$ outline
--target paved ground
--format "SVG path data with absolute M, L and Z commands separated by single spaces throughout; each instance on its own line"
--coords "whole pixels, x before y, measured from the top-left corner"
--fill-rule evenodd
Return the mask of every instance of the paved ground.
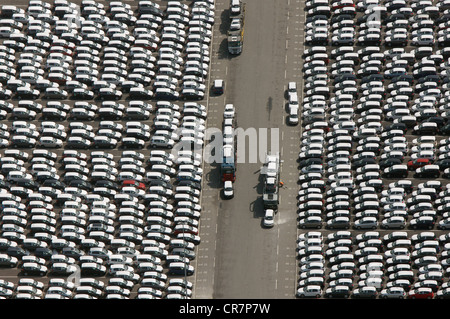
M 274 146 L 270 151 L 279 151 L 283 161 L 281 179 L 286 185 L 280 192 L 281 202 L 274 229 L 264 229 L 262 225 L 263 209 L 261 196 L 263 186 L 259 170 L 262 164 L 258 159 L 258 163 L 238 163 L 234 200 L 220 200 L 219 169 L 214 165 L 206 165 L 205 186 L 203 190 L 203 206 L 201 227 L 202 243 L 198 248 L 195 298 L 292 298 L 295 293 L 295 279 L 296 201 L 298 172 L 295 160 L 298 152 L 298 142 L 300 127 L 289 127 L 285 125 L 284 91 L 288 80 L 300 76 L 301 37 L 294 35 L 301 33 L 302 24 L 295 22 L 303 16 L 300 1 L 246 1 L 244 49 L 240 56 L 230 57 L 226 52 L 226 31 L 228 0 L 218 0 L 216 4 L 216 12 L 225 11 L 215 25 L 211 74 L 212 78 L 224 77 L 226 81 L 225 97 L 209 98 L 208 127 L 221 127 L 224 103 L 233 103 L 236 108 L 238 126 L 245 130 L 269 128 L 268 139 L 278 137 L 280 144 L 278 149 Z M 294 15 L 289 21 L 287 15 Z

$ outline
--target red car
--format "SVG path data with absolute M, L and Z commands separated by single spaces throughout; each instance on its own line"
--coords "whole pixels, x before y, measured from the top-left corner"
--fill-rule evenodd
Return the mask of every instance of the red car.
M 332 10 L 339 9 L 346 7 L 355 7 L 355 5 L 352 0 L 342 0 L 340 1 L 334 2 L 332 5 Z
M 414 290 L 409 292 L 408 297 L 410 299 L 432 299 L 434 296 L 434 294 L 431 288 L 428 288 L 424 287 L 422 288 L 418 288 Z
M 133 186 L 139 189 L 145 190 L 145 185 L 144 183 L 133 180 L 124 180 L 122 184 L 122 187 L 131 186 Z
M 407 163 L 408 169 L 413 170 L 417 169 L 418 168 L 422 167 L 426 165 L 431 164 L 431 162 L 429 159 L 423 158 L 417 158 L 417 159 L 410 161 Z

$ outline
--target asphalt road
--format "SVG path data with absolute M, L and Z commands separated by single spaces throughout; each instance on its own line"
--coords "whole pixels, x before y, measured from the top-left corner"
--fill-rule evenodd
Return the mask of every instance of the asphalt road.
M 291 8 L 286 1 L 264 1 L 246 1 L 244 48 L 241 55 L 230 57 L 226 52 L 226 39 L 225 34 L 228 17 L 225 11 L 215 25 L 211 74 L 213 78 L 226 77 L 225 97 L 210 97 L 208 105 L 208 127 L 222 127 L 222 112 L 225 103 L 233 103 L 237 113 L 237 126 L 245 130 L 268 128 L 268 141 L 272 136 L 280 141 L 279 145 L 274 145 L 267 151 L 278 152 L 283 160 L 281 178 L 286 185 L 280 192 L 282 203 L 276 216 L 276 225 L 271 229 L 262 228 L 262 219 L 264 212 L 261 198 L 263 185 L 260 176 L 261 161 L 249 163 L 250 159 L 248 153 L 246 163 L 237 163 L 237 175 L 235 185 L 235 197 L 230 200 L 222 200 L 220 196 L 221 182 L 217 165 L 205 165 L 206 177 L 203 192 L 201 232 L 203 242 L 198 248 L 197 269 L 195 291 L 195 298 L 293 298 L 295 291 L 295 249 L 296 229 L 295 196 L 297 192 L 296 182 L 298 175 L 294 157 L 289 155 L 297 152 L 300 127 L 289 127 L 285 126 L 284 88 L 287 84 L 284 70 L 291 68 L 285 62 L 287 54 L 286 43 L 288 36 L 285 32 L 288 24 L 286 17 Z M 216 2 L 216 13 L 228 8 L 229 2 L 225 0 Z M 290 47 L 291 56 L 296 55 L 295 48 Z M 243 146 L 238 143 L 238 148 Z

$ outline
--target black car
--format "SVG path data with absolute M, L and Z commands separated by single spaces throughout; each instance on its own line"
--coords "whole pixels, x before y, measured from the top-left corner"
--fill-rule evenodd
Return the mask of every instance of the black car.
M 344 287 L 338 286 L 340 287 L 334 287 L 330 288 L 330 290 L 326 292 L 324 296 L 327 298 L 348 298 L 350 295 L 350 288 L 348 287 Z
M 337 75 L 334 79 L 334 84 L 336 84 L 344 81 L 351 80 L 357 80 L 357 76 L 354 74 L 340 74 L 342 75 Z
M 438 161 L 434 164 L 438 165 L 441 171 L 444 171 L 445 169 L 450 167 L 450 159 L 443 159 Z
M 397 76 L 391 79 L 391 83 L 395 83 L 401 81 L 406 81 L 410 83 L 412 85 L 414 81 L 414 80 L 413 76 L 409 74 L 407 74 L 403 75 Z
M 326 188 L 326 184 L 325 181 L 321 180 L 314 180 L 312 181 L 306 183 L 306 184 L 309 189 L 309 187 L 314 188 L 318 188 L 322 190 L 323 192 Z
M 106 274 L 105 273 L 104 269 L 95 263 L 83 263 L 81 266 L 81 271 L 82 275 L 98 276 L 102 276 Z
M 346 187 L 335 187 L 337 188 L 330 189 L 330 191 L 329 196 L 346 195 L 350 194 L 350 189 Z
M 323 163 L 322 159 L 318 158 L 311 158 L 304 160 L 300 161 L 300 165 L 299 163 L 300 168 L 301 168 L 314 164 L 323 164 Z
M 112 189 L 118 191 L 120 189 L 117 183 L 111 181 L 105 180 L 100 180 L 95 183 L 95 187 L 104 187 Z
M 417 168 L 414 176 L 418 178 L 438 178 L 440 174 L 439 166 L 437 165 L 425 165 L 425 166 L 418 168 Z
M 6 254 L 8 254 L 10 256 L 20 259 L 24 256 L 30 255 L 30 252 L 20 247 L 8 247 L 7 251 L 6 249 Z
M 381 74 L 373 74 L 366 76 L 361 79 L 361 84 L 368 83 L 373 81 L 377 81 L 384 82 L 384 76 Z M 356 75 L 355 78 L 356 80 Z
M 372 179 L 363 183 L 365 187 L 366 186 L 373 187 L 377 192 L 381 192 L 382 191 L 384 187 L 383 182 L 381 179 Z
M 334 15 L 331 19 L 331 24 L 345 20 L 353 20 L 354 18 L 355 17 L 349 14 L 342 14 L 340 15 Z
M 445 13 L 435 20 L 435 25 L 438 26 L 439 24 L 447 21 L 450 20 L 450 13 Z
M 440 76 L 436 75 L 428 75 L 424 77 L 418 79 L 418 83 L 421 84 L 427 82 L 435 82 L 439 85 L 441 83 L 441 79 Z
M 414 187 L 412 181 L 410 180 L 401 180 L 394 183 L 394 187 L 400 187 L 404 189 L 407 193 L 411 193 L 412 192 Z
M 359 287 L 358 290 L 353 292 L 352 297 L 352 298 L 357 299 L 372 299 L 376 298 L 378 294 L 375 288 L 376 287 L 365 286 L 367 287 Z
M 36 145 L 33 143 L 34 139 L 28 138 L 24 138 L 22 139 L 14 139 L 12 143 L 11 144 L 12 147 L 19 148 L 32 148 Z
M 48 188 L 50 189 L 39 189 L 39 193 L 43 194 L 43 195 L 51 197 L 54 201 L 57 197 L 58 193 L 55 189 L 51 188 Z
M 153 93 L 150 91 L 145 89 L 137 88 L 138 89 L 132 88 L 129 93 L 130 98 L 141 99 L 150 99 L 153 97 Z M 169 95 L 168 96 L 162 97 L 161 98 L 171 99 L 175 98 L 173 96 Z M 155 93 L 155 97 L 156 99 L 156 95 Z
M 134 137 L 138 139 L 141 139 L 145 141 L 147 141 L 151 138 L 148 136 L 146 136 L 144 131 L 140 132 L 138 131 L 134 131 L 136 132 L 127 132 L 126 135 L 128 137 Z
M 43 186 L 47 186 L 55 188 L 61 190 L 65 189 L 66 185 L 58 180 L 54 179 L 47 179 L 43 181 L 41 185 Z
M 28 196 L 29 192 L 27 189 L 23 188 L 18 188 L 20 189 L 14 189 L 10 190 L 10 193 L 23 199 L 24 199 Z
M 92 191 L 93 187 L 89 182 L 82 180 L 74 180 L 70 181 L 68 186 L 72 187 L 76 187 L 87 191 Z
M 387 178 L 406 178 L 408 175 L 408 170 L 406 165 L 394 165 L 390 167 L 385 169 L 384 173 L 384 177 Z
M 94 189 L 92 193 L 94 194 L 98 194 L 99 195 L 110 199 L 111 200 L 112 200 L 115 194 L 111 189 L 106 188 L 103 188 L 99 189 Z
M 439 132 L 443 135 L 450 135 L 450 123 L 448 124 L 447 124 L 439 128 Z
M 394 165 L 397 165 L 402 164 L 402 160 L 397 158 L 388 158 L 379 162 L 380 168 L 384 170 L 385 168 L 390 167 Z
M 52 250 L 48 248 L 44 247 L 39 247 L 34 250 L 34 255 L 38 257 L 43 258 L 47 260 L 50 259 L 53 254 Z
M 69 139 L 66 144 L 67 148 L 74 149 L 88 149 L 90 146 L 90 144 L 88 144 L 87 140 L 83 139 L 77 140 Z
M 425 123 L 432 122 L 437 124 L 439 128 L 440 127 L 444 127 L 447 122 L 447 119 L 439 116 L 432 116 L 427 118 L 422 122 Z
M 24 180 L 20 180 L 14 183 L 16 184 L 14 185 L 18 186 L 34 190 L 34 191 L 38 190 L 39 186 L 36 182 L 32 181 Z
M 415 218 L 410 222 L 411 228 L 416 230 L 417 229 L 431 229 L 433 228 L 435 223 L 435 219 L 433 218 L 424 218 L 418 217 L 420 218 Z M 411 222 L 415 221 L 412 224 Z M 426 217 L 428 216 L 424 216 L 422 217 Z
M 126 139 L 122 139 L 122 146 L 124 149 L 131 148 L 136 148 L 140 149 L 143 148 L 144 144 L 139 142 L 140 141 L 144 141 L 136 138 L 132 138 L 128 139 L 128 138 Z
M 186 265 L 183 267 L 177 267 L 172 265 L 175 263 L 171 263 L 169 266 L 169 272 L 167 272 L 171 275 L 181 275 L 179 276 L 185 275 L 190 276 L 194 274 L 194 269 L 190 267 L 188 266 L 190 265 Z
M 186 186 L 191 187 L 198 190 L 201 190 L 201 183 L 193 181 L 187 180 L 180 180 L 177 185 L 178 186 Z
M 306 22 L 307 23 L 316 21 L 321 20 L 328 20 L 328 17 L 325 15 L 314 15 L 316 16 L 307 17 Z
M 96 139 L 95 141 L 94 139 L 93 147 L 97 149 L 102 149 L 106 148 L 113 149 L 115 146 L 115 142 L 114 144 L 113 140 L 107 139 Z
M 384 23 L 395 22 L 393 21 L 402 20 L 408 19 L 404 14 L 400 13 L 395 13 L 397 14 L 392 14 L 388 16 L 385 20 L 384 18 Z
M 155 179 L 156 180 L 151 180 L 147 182 L 148 186 L 162 186 L 166 188 L 172 188 L 172 186 L 171 184 L 164 181 Z
M 402 130 L 404 132 L 408 131 L 407 130 L 407 128 L 406 124 L 402 123 L 394 123 L 385 128 L 385 131 L 394 130 Z
M 68 257 L 71 257 L 77 260 L 82 256 L 85 255 L 83 254 L 85 253 L 77 248 L 71 247 L 67 247 L 62 250 L 62 254 Z

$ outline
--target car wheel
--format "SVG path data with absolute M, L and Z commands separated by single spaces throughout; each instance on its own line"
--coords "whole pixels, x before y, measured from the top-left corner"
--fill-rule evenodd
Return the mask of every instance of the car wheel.
M 306 295 L 302 294 L 301 293 L 300 298 L 304 298 L 305 296 Z
M 321 296 L 322 295 L 318 294 L 317 293 L 316 298 L 320 298 Z

